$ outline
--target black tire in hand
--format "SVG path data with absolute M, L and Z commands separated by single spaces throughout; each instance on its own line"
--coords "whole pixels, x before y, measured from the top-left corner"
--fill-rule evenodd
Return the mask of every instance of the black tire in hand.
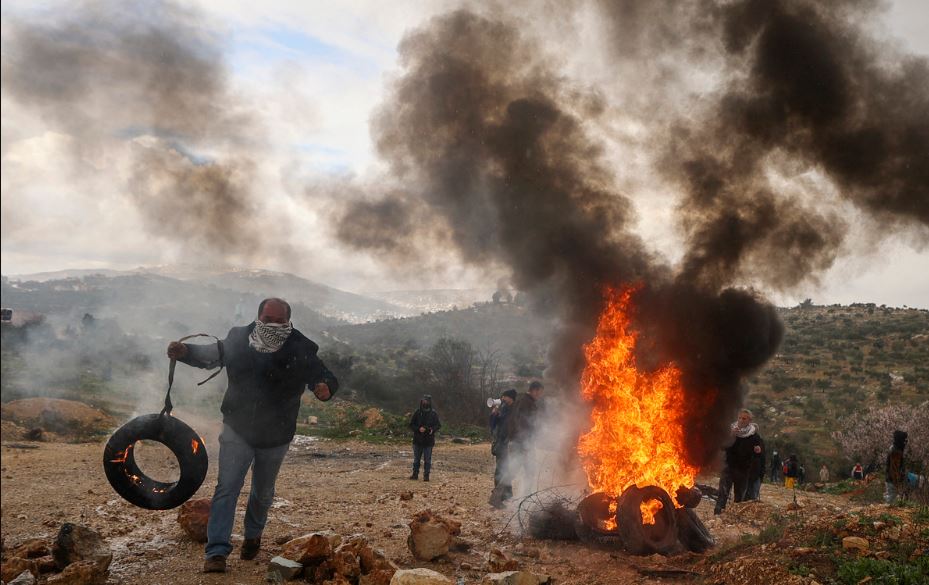
M 110 438 L 105 448 L 103 460 L 105 473 L 110 484 L 118 494 L 131 503 L 142 508 L 152 510 L 165 510 L 174 508 L 182 504 L 195 494 L 205 479 L 208 467 L 208 457 L 202 439 L 190 426 L 168 414 L 150 414 L 136 417 L 118 429 Z M 134 459 L 135 444 L 141 440 L 156 441 L 166 446 L 176 456 L 180 469 L 179 481 L 171 483 L 159 482 L 148 477 L 139 468 Z

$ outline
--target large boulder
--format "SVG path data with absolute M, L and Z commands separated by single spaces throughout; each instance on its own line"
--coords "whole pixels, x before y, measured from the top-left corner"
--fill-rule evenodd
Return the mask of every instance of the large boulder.
M 186 534 L 193 540 L 197 542 L 203 543 L 207 542 L 207 529 L 211 505 L 211 498 L 198 498 L 189 500 L 180 507 L 178 513 L 177 520 Z
M 454 582 L 440 573 L 426 568 L 415 568 L 417 569 L 400 570 L 396 571 L 388 585 L 450 585 Z
M 443 518 L 433 514 L 429 509 L 415 515 L 409 526 L 411 532 L 408 538 L 408 547 L 416 559 L 428 561 L 447 554 L 454 537 L 460 534 L 460 523 Z
M 52 554 L 59 569 L 64 569 L 70 565 L 82 561 L 91 561 L 97 565 L 104 574 L 112 561 L 112 553 L 100 535 L 88 527 L 78 524 L 66 523 L 61 526 L 55 542 L 52 548 Z

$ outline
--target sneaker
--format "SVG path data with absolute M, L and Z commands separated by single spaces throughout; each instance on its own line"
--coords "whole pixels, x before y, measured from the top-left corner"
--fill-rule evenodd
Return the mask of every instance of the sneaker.
M 204 563 L 203 570 L 204 573 L 224 573 L 226 570 L 226 557 L 221 555 L 214 555 L 207 558 Z
M 252 560 L 256 558 L 260 550 L 261 539 L 259 538 L 250 539 L 246 538 L 243 543 L 240 552 L 240 558 L 244 560 Z
M 425 474 L 423 480 L 423 481 L 427 482 L 431 481 L 430 480 L 429 474 Z

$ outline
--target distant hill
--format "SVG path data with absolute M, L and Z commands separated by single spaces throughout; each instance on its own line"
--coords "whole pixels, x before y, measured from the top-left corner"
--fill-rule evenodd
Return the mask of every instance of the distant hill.
M 83 289 L 122 288 L 129 282 L 146 282 L 157 288 L 166 282 L 182 282 L 195 287 L 217 288 L 251 297 L 279 296 L 287 299 L 293 304 L 302 304 L 313 311 L 334 319 L 357 323 L 382 318 L 417 314 L 421 311 L 392 304 L 384 301 L 344 291 L 305 279 L 288 273 L 249 269 L 231 269 L 225 266 L 197 266 L 181 264 L 137 268 L 125 271 L 105 270 L 70 270 L 4 277 L 4 283 L 22 283 L 25 288 L 76 292 Z M 121 279 L 107 285 L 107 278 Z M 91 284 L 83 283 L 88 277 Z M 12 298 L 23 299 L 14 294 Z
M 364 292 L 365 296 L 382 300 L 414 312 L 414 314 L 469 308 L 476 303 L 483 303 L 489 301 L 495 291 L 491 288 L 483 289 L 443 289 Z

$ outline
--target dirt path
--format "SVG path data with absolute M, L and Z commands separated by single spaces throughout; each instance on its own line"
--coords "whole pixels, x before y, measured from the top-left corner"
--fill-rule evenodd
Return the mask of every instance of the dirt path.
M 230 572 L 225 575 L 201 575 L 203 546 L 189 540 L 178 526 L 175 511 L 153 512 L 136 508 L 116 495 L 105 479 L 101 463 L 103 444 L 31 443 L 28 450 L 6 441 L 2 448 L 2 536 L 7 547 L 29 538 L 53 538 L 62 522 L 81 522 L 106 537 L 114 554 L 110 583 L 139 584 L 263 583 L 267 561 L 280 550 L 274 541 L 327 528 L 344 535 L 361 533 L 403 568 L 428 567 L 470 584 L 481 581 L 485 556 L 492 546 L 516 555 L 519 548 L 538 548 L 538 557 L 516 556 L 525 570 L 553 575 L 560 584 L 667 583 L 644 575 L 636 567 L 664 566 L 664 559 L 643 559 L 572 543 L 522 541 L 504 528 L 513 511 L 495 511 L 486 503 L 492 484 L 492 459 L 487 445 L 440 444 L 435 450 L 432 483 L 409 481 L 410 448 L 405 445 L 376 445 L 348 442 L 302 440 L 294 444 L 279 477 L 276 500 L 265 533 L 263 550 L 257 561 L 240 561 L 237 549 L 230 558 Z M 415 562 L 406 546 L 407 526 L 413 514 L 427 508 L 461 522 L 463 537 L 476 544 L 472 550 L 432 563 Z M 748 512 L 712 517 L 712 504 L 705 501 L 697 509 L 717 538 L 724 542 L 761 529 L 764 518 L 754 520 Z M 843 498 L 800 493 L 798 497 L 807 509 L 844 510 L 850 506 Z M 766 504 L 776 509 L 786 507 L 794 495 L 780 488 L 765 485 L 762 492 Z M 215 484 L 216 468 L 213 464 L 198 497 L 209 497 Z M 245 500 L 242 496 L 233 538 L 235 545 L 240 541 Z M 213 462 L 218 451 L 215 426 L 205 435 Z M 152 467 L 141 466 L 152 475 L 172 472 L 156 463 Z M 399 500 L 402 491 L 413 491 L 412 501 Z M 697 559 L 684 556 L 679 563 L 693 564 Z

